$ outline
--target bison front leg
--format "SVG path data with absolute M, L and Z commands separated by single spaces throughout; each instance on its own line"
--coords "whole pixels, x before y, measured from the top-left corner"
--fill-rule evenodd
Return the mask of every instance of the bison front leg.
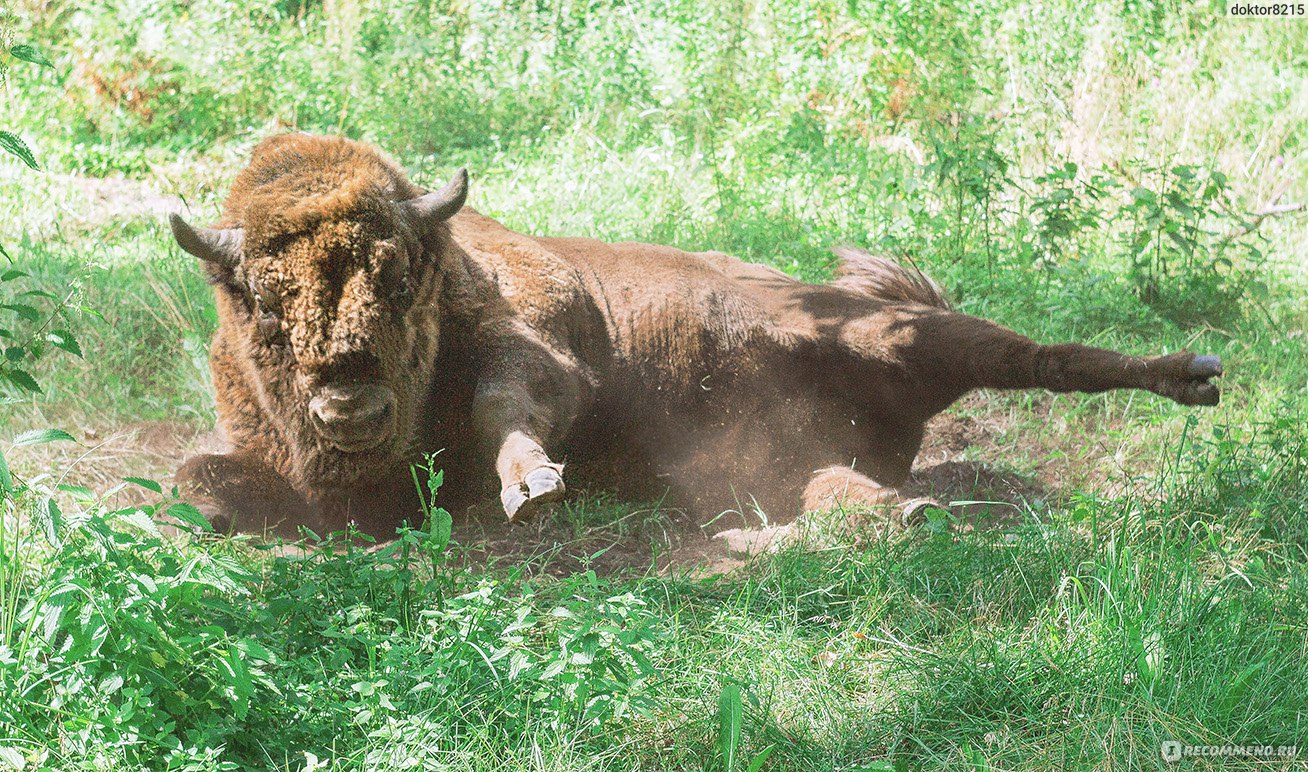
M 562 476 L 563 465 L 551 460 L 541 442 L 562 433 L 571 423 L 571 415 L 565 421 L 556 421 L 556 412 L 539 403 L 522 387 L 493 384 L 479 389 L 473 405 L 473 426 L 483 445 L 492 449 L 495 455 L 495 466 L 501 487 L 500 499 L 508 519 L 524 519 L 533 515 L 544 505 L 562 500 L 566 491 Z
M 557 340 L 552 340 L 514 319 L 493 319 L 480 329 L 482 344 L 487 351 L 472 407 L 472 425 L 481 449 L 494 457 L 501 488 L 500 499 L 510 520 L 530 517 L 546 504 L 561 500 L 565 493 L 561 464 L 551 459 L 545 448 L 558 446 L 565 439 L 577 417 L 588 405 L 593 395 L 593 374 Z
M 280 474 L 255 457 L 242 453 L 197 455 L 187 460 L 177 474 L 176 479 L 182 494 L 204 513 L 217 532 L 229 534 L 237 532 L 268 533 L 290 539 L 298 538 L 298 525 L 316 526 L 307 503 Z

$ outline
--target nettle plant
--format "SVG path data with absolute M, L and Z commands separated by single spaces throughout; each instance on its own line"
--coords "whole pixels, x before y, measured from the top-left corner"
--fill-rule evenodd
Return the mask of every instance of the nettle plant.
M 1050 167 L 1046 172 L 1034 178 L 1035 192 L 1030 203 L 1031 237 L 1021 243 L 1031 263 L 1046 270 L 1051 270 L 1069 256 L 1077 254 L 1084 235 L 1101 227 L 1107 220 L 1101 203 L 1118 183 L 1113 177 L 1100 173 L 1082 175 L 1077 164 L 1069 161 Z
M 154 502 L 121 508 L 110 505 L 122 486 L 98 497 L 79 486 L 57 486 L 78 505 L 66 516 L 57 505 L 31 508 L 36 535 L 0 529 L 0 695 L 0 752 L 0 761 L 14 757 L 58 769 L 69 759 L 99 758 L 103 767 L 242 769 L 260 766 L 266 753 L 258 738 L 275 731 L 288 744 L 321 753 L 331 752 L 330 736 L 345 731 L 385 738 L 400 746 L 412 740 L 414 722 L 455 735 L 492 725 L 509 741 L 538 729 L 600 735 L 619 720 L 654 708 L 661 635 L 646 601 L 629 592 L 617 594 L 591 571 L 557 581 L 530 582 L 517 573 L 483 574 L 451 558 L 450 514 L 433 503 L 443 477 L 430 460 L 414 469 L 427 517 L 420 528 L 403 528 L 390 544 L 366 549 L 367 536 L 356 533 L 329 534 L 308 551 L 257 558 L 227 539 L 170 539 L 156 524 L 163 519 L 204 533 L 208 527 L 197 510 L 166 495 L 154 481 L 132 478 L 126 484 L 152 492 Z M 48 555 L 38 570 L 27 560 L 36 549 Z
M 81 357 L 83 352 L 67 324 L 76 294 L 74 289 L 62 298 L 44 290 L 25 288 L 23 282 L 29 275 L 16 267 L 10 254 L 0 244 L 0 256 L 6 263 L 0 271 L 0 404 L 15 402 L 24 394 L 41 392 L 41 388 L 29 371 L 30 365 L 53 348 Z M 25 44 L 14 45 L 11 31 L 0 29 L 0 84 L 8 73 L 8 57 L 52 68 L 48 59 L 33 47 Z M 22 139 L 12 132 L 0 129 L 0 148 L 34 170 L 39 170 L 34 154 Z M 0 455 L 0 513 L 7 513 L 15 503 L 18 490 L 4 457 Z M 53 429 L 23 433 L 14 444 L 30 444 L 60 439 L 72 439 L 64 432 Z
M 187 529 L 209 529 L 200 511 L 165 494 L 158 482 L 133 478 L 100 496 L 58 474 L 40 473 L 26 479 L 14 474 L 0 452 L 0 690 L 8 697 L 0 703 L 0 734 L 10 737 L 90 736 L 85 725 L 75 729 L 59 718 L 88 700 L 104 707 L 93 723 L 164 751 L 176 750 L 177 740 L 166 728 L 141 723 L 139 709 L 163 701 L 177 701 L 183 692 L 161 688 L 163 684 L 187 684 L 186 705 L 170 707 L 200 710 L 235 700 L 238 710 L 258 682 L 261 650 L 248 640 L 233 640 L 219 628 L 198 624 L 215 592 L 236 592 L 246 575 L 232 560 L 210 553 L 188 554 L 161 534 L 155 520 L 170 520 Z M 58 295 L 33 287 L 7 250 L 0 248 L 0 404 L 16 404 L 42 392 L 31 366 L 54 350 L 80 357 L 84 354 L 71 328 L 76 315 L 96 312 L 78 304 L 79 288 Z M 0 77 L 11 58 L 52 68 L 50 61 L 31 45 L 14 45 L 11 37 L 0 32 Z M 0 129 L 0 150 L 35 171 L 41 170 L 32 149 L 14 132 Z M 16 767 L 45 760 L 39 744 L 0 744 L 0 760 Z M 159 502 L 117 509 L 109 505 L 121 489 L 141 485 L 159 497 Z M 13 447 L 75 439 L 63 430 L 46 428 L 24 431 L 11 441 Z M 178 609 L 194 612 L 191 623 L 179 627 L 173 616 Z
M 30 372 L 31 364 L 38 360 L 52 347 L 82 357 L 81 348 L 69 327 L 70 313 L 76 310 L 87 311 L 74 303 L 77 296 L 76 287 L 61 298 L 45 290 L 26 288 L 24 281 L 29 276 L 17 267 L 9 253 L 0 244 L 0 255 L 7 264 L 0 272 L 0 354 L 0 387 L 7 385 L 21 393 L 41 393 L 41 388 Z M 47 58 L 32 46 L 24 44 L 12 45 L 12 33 L 0 32 L 0 43 L 9 56 L 0 55 L 0 82 L 4 81 L 8 68 L 4 59 L 9 57 L 47 67 L 53 66 Z M 31 149 L 15 132 L 0 129 L 0 149 L 34 170 L 40 168 Z M 0 403 L 7 401 L 0 391 Z
M 1255 303 L 1268 290 L 1261 276 L 1266 259 L 1257 245 L 1256 225 L 1237 213 L 1229 201 L 1228 180 L 1222 172 L 1191 165 L 1163 167 L 1145 165 L 1133 170 L 1123 168 L 1124 175 L 1136 182 L 1119 214 L 1127 225 L 1123 238 L 1130 278 L 1142 300 L 1178 323 L 1187 324 L 1228 320 L 1249 302 Z
M 9 68 L 8 57 L 53 69 L 53 64 L 36 48 L 27 44 L 14 44 L 13 32 L 0 26 L 0 83 L 5 82 Z M 32 151 L 18 135 L 11 131 L 0 129 L 0 149 L 17 157 L 34 170 L 39 168 Z
M 76 304 L 77 287 L 61 297 L 44 290 L 28 288 L 25 284 L 28 275 L 17 267 L 8 252 L 0 244 L 0 256 L 6 264 L 0 266 L 0 405 L 14 403 L 31 394 L 41 393 L 42 389 L 30 372 L 31 365 L 52 350 L 60 350 L 81 357 L 82 351 L 76 337 L 69 329 L 71 314 L 90 310 Z M 0 30 L 0 47 L 8 54 L 0 53 L 0 83 L 8 71 L 7 57 L 52 68 L 48 59 L 33 47 L 25 44 L 13 45 L 12 33 Z M 2 453 L 0 453 L 0 517 L 17 511 L 20 495 L 29 492 L 29 487 L 16 482 Z M 31 150 L 14 132 L 0 130 L 0 148 L 34 170 L 40 169 Z M 65 431 L 45 429 L 26 432 L 15 439 L 14 444 L 21 445 L 72 439 Z M 44 510 L 48 513 L 57 511 L 57 506 L 52 498 Z
M 935 183 L 947 252 L 960 259 L 979 245 L 985 257 L 987 275 L 993 277 L 997 261 L 997 232 L 1004 207 L 1004 193 L 1016 184 L 1010 174 L 1012 163 L 1000 148 L 993 123 L 972 113 L 956 112 L 935 126 L 929 136 L 932 160 L 924 167 L 924 174 Z

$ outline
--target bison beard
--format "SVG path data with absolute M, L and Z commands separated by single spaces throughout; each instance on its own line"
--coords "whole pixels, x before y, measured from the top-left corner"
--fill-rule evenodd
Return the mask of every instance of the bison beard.
M 443 451 L 444 504 L 453 509 L 496 494 L 509 518 L 521 518 L 564 495 L 564 463 L 569 484 L 610 488 L 627 498 L 664 495 L 700 517 L 752 502 L 776 519 L 839 504 L 884 505 L 907 476 L 929 419 L 974 388 L 1099 392 L 1123 387 L 1148 390 L 1188 405 L 1216 405 L 1220 360 L 1186 353 L 1140 358 L 1075 344 L 1041 345 L 995 324 L 951 311 L 935 283 L 920 274 L 853 249 L 840 250 L 840 276 L 825 286 L 801 283 L 778 271 L 713 252 L 690 253 L 664 246 L 525 236 L 463 206 L 467 180 L 462 172 L 440 192 L 419 190 L 382 154 L 356 141 L 296 134 L 265 140 L 236 180 L 215 228 L 195 228 L 176 217 L 172 225 L 180 247 L 201 259 L 215 287 L 220 323 L 210 351 L 220 424 L 233 449 L 227 454 L 192 457 L 177 474 L 181 485 L 223 529 L 295 534 L 299 525 L 334 531 L 350 522 L 381 538 L 418 513 L 407 466 L 427 452 Z

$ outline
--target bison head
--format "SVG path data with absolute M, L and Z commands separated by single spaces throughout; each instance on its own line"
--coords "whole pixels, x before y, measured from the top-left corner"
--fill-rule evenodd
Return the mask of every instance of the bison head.
M 439 321 L 437 276 L 444 229 L 437 227 L 463 207 L 468 177 L 462 169 L 444 189 L 405 200 L 398 200 L 387 185 L 350 189 L 302 186 L 288 204 L 285 185 L 262 196 L 258 187 L 246 194 L 238 228 L 198 228 L 173 215 L 171 226 L 179 247 L 204 261 L 218 287 L 229 359 L 242 371 L 269 421 L 278 428 L 291 448 L 291 468 L 307 484 L 348 485 L 407 454 L 435 352 Z

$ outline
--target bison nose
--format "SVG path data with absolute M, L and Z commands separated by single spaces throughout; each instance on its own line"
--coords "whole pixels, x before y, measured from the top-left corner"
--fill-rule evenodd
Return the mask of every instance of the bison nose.
M 379 444 L 390 437 L 394 430 L 395 412 L 395 394 L 390 388 L 377 384 L 330 384 L 321 388 L 310 401 L 309 406 L 315 429 L 326 439 L 341 449 L 348 451 L 363 450 Z

